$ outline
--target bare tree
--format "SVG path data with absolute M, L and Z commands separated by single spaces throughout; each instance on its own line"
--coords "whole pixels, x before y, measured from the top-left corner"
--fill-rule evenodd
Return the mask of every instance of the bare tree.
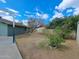
M 39 27 L 39 26 L 43 25 L 43 22 L 41 18 L 34 18 L 32 17 L 28 19 L 29 21 L 28 20 L 28 25 L 31 29 L 32 31 Z

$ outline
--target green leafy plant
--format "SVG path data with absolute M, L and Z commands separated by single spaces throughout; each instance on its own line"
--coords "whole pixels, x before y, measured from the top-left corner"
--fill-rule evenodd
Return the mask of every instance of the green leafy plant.
M 55 32 L 61 36 L 65 39 L 65 38 L 69 38 L 69 36 L 72 31 L 70 29 L 66 28 L 63 28 L 58 26 L 55 28 Z
M 54 34 L 52 35 L 51 35 L 48 37 L 49 41 L 48 39 L 49 45 L 49 46 L 56 47 L 60 46 L 62 42 L 64 42 L 63 36 L 62 38 L 59 34 Z
M 51 34 L 50 31 L 45 31 L 44 35 L 45 33 L 45 35 L 48 39 L 48 45 L 52 47 L 57 47 L 61 45 L 61 43 L 65 42 L 63 38 L 61 29 L 59 28 L 60 27 L 56 28 Z
M 58 27 L 54 30 L 53 35 L 52 33 L 49 37 L 49 45 L 55 47 L 56 47 L 60 46 L 63 41 L 64 43 L 64 41 L 61 28 L 59 27 Z
M 71 32 L 70 30 L 67 30 L 63 31 L 63 38 L 65 39 L 69 38 L 69 36 Z

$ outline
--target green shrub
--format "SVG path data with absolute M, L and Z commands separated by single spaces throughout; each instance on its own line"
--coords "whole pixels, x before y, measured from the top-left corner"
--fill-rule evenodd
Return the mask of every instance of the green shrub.
M 49 45 L 49 46 L 56 47 L 60 46 L 63 41 L 64 43 L 64 41 L 63 37 L 58 34 L 55 34 L 51 35 L 48 37 L 49 41 L 48 39 Z
M 63 31 L 63 37 L 64 39 L 69 38 L 69 36 L 71 32 L 70 30 L 67 30 Z
M 61 45 L 62 41 L 63 43 L 64 41 L 61 28 L 59 27 L 58 27 L 54 30 L 53 34 L 49 34 L 51 35 L 47 38 L 49 38 L 48 42 L 49 40 L 49 45 L 53 47 L 57 47 Z
M 71 30 L 65 29 L 62 28 L 58 26 L 58 27 L 55 28 L 55 32 L 61 36 L 65 39 L 65 38 L 69 38 L 69 34 L 71 33 Z
M 61 45 L 62 42 L 63 44 L 64 40 L 62 34 L 62 32 L 60 28 L 59 27 L 54 30 L 54 31 L 50 33 L 50 31 L 44 31 L 44 35 L 48 38 L 48 45 L 53 47 L 57 47 Z

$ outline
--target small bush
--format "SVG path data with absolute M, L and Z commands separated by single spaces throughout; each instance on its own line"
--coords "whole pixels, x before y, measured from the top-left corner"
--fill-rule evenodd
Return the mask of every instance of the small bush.
M 70 30 L 67 30 L 63 31 L 63 38 L 65 39 L 69 38 L 69 34 L 72 32 Z
M 65 39 L 69 38 L 69 36 L 71 32 L 71 30 L 66 29 L 62 29 L 62 28 L 58 26 L 58 27 L 55 28 L 55 32 L 60 35 Z
M 56 47 L 60 46 L 62 42 L 64 42 L 63 36 L 62 38 L 59 34 L 54 34 L 52 35 L 51 35 L 48 37 L 49 41 L 48 39 L 49 45 L 49 46 Z
M 53 32 L 50 33 L 50 31 L 44 31 L 45 36 L 48 38 L 48 45 L 53 47 L 57 47 L 61 45 L 62 42 L 64 42 L 63 35 L 62 37 L 62 32 L 60 28 L 56 28 Z

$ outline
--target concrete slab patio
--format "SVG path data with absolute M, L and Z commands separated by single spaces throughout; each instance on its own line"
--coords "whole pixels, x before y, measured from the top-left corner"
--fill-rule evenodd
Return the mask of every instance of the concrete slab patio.
M 6 40 L 6 39 L 4 39 L 2 37 L 0 37 L 0 59 L 22 59 L 21 55 L 20 54 L 18 48 L 17 48 L 16 44 L 14 44 L 12 43 L 12 39 L 8 39 Z M 1 38 L 2 38 L 2 39 Z

